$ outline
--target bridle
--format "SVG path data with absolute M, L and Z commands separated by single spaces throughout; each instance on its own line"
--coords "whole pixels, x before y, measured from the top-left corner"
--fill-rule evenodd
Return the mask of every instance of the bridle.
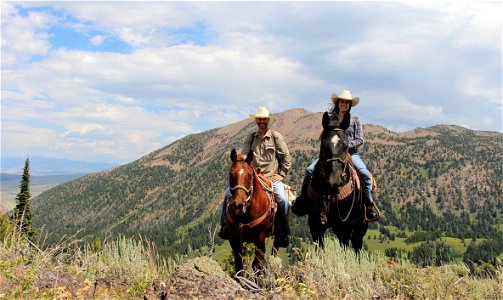
M 343 159 L 339 157 L 332 157 L 321 162 L 321 165 L 322 167 L 327 164 L 335 161 L 339 162 L 344 165 L 344 170 L 343 168 L 342 176 L 344 181 L 347 181 L 347 171 L 348 161 Z M 335 128 L 331 131 L 344 131 L 344 130 L 339 128 Z
M 243 185 L 239 185 L 239 184 L 229 188 L 232 191 L 239 189 L 240 189 L 244 190 L 247 196 L 246 201 L 245 199 L 245 204 L 247 208 L 249 207 L 252 193 L 253 193 L 253 176 L 250 180 L 250 186 L 249 188 Z M 248 167 L 249 165 L 247 162 L 243 161 L 239 161 L 235 163 L 243 163 L 247 164 Z M 231 197 L 231 201 L 234 201 L 234 199 L 235 198 Z

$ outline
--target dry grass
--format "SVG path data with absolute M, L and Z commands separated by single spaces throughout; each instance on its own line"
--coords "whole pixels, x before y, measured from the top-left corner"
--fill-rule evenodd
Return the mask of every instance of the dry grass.
M 17 233 L 10 233 L 3 236 L 0 240 L 0 299 L 24 298 L 31 299 L 50 299 L 54 298 L 63 299 L 87 299 L 96 297 L 105 298 L 142 298 L 146 291 L 155 279 L 168 277 L 178 263 L 173 259 L 166 260 L 159 257 L 153 243 L 141 240 L 137 241 L 121 237 L 105 243 L 101 249 L 93 249 L 90 245 L 82 243 L 72 238 L 63 239 L 58 244 L 47 247 L 42 250 L 35 244 L 42 245 L 44 241 L 30 242 Z
M 351 249 L 347 251 L 339 246 L 338 241 L 330 237 L 326 242 L 325 250 L 317 251 L 313 247 L 305 253 L 303 261 L 284 270 L 283 277 L 289 279 L 289 289 L 296 291 L 296 297 L 315 299 L 454 299 L 503 299 L 503 271 L 500 267 L 493 278 L 475 278 L 469 275 L 469 270 L 465 265 L 460 263 L 446 265 L 439 267 L 419 268 L 407 261 L 393 262 L 378 254 L 370 254 L 364 250 L 358 258 Z

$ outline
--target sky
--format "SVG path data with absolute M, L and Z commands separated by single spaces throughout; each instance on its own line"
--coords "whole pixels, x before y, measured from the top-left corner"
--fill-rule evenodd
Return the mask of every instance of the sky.
M 266 106 L 273 114 L 298 107 L 317 113 L 329 109 L 330 95 L 348 89 L 361 103 L 351 111 L 365 124 L 375 124 L 400 132 L 442 124 L 453 124 L 471 129 L 502 132 L 502 2 L 458 1 L 354 2 L 335 1 L 315 2 L 289 1 L 269 2 L 185 2 L 84 1 L 76 2 L 1 2 L 1 156 L 42 156 L 77 160 L 123 164 L 133 161 L 186 135 L 224 126 L 247 118 L 261 106 Z

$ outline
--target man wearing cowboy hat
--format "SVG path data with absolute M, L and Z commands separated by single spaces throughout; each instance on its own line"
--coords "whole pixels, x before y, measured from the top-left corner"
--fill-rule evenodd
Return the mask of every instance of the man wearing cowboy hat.
M 348 138 L 349 153 L 354 167 L 360 175 L 365 185 L 368 198 L 368 208 L 367 215 L 371 220 L 375 220 L 379 217 L 373 210 L 374 203 L 371 190 L 371 180 L 370 173 L 365 164 L 358 153 L 358 149 L 364 142 L 363 128 L 357 115 L 353 114 L 350 114 L 351 108 L 358 105 L 360 100 L 359 97 L 352 97 L 350 90 L 343 90 L 340 95 L 334 93 L 330 96 L 333 104 L 332 113 L 338 114 L 340 120 L 349 117 L 350 119 L 349 127 L 345 131 Z M 317 160 L 315 160 L 306 170 L 304 177 L 303 185 L 301 190 L 301 194 L 297 200 L 301 198 L 307 197 L 307 188 Z M 307 208 L 300 207 L 303 201 L 295 201 L 300 205 L 297 207 L 293 207 L 292 210 L 295 214 L 301 216 L 307 214 Z M 320 218 L 322 223 L 326 223 L 326 211 L 323 210 Z
M 278 203 L 278 219 L 281 223 L 282 232 L 276 232 L 275 239 L 277 246 L 281 247 L 285 247 L 289 244 L 288 237 L 290 230 L 288 219 L 289 204 L 282 181 L 287 174 L 291 166 L 291 157 L 288 148 L 282 135 L 278 132 L 269 128 L 269 122 L 273 117 L 265 107 L 259 107 L 256 114 L 249 116 L 255 120 L 258 130 L 250 134 L 245 138 L 243 147 L 241 153 L 247 153 L 252 149 L 254 156 L 251 165 L 256 169 L 260 169 L 261 173 L 272 180 L 275 197 Z M 226 188 L 220 219 L 221 228 L 219 234 L 220 237 L 226 239 L 228 234 L 225 226 L 225 221 L 227 202 L 231 196 L 230 189 Z

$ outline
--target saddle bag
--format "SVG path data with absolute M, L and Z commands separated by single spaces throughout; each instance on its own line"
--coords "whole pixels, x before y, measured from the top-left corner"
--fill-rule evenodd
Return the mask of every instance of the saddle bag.
M 289 204 L 290 207 L 294 204 L 296 199 L 297 199 L 297 190 L 290 186 L 286 184 L 283 184 L 284 186 L 285 193 L 287 197 Z

